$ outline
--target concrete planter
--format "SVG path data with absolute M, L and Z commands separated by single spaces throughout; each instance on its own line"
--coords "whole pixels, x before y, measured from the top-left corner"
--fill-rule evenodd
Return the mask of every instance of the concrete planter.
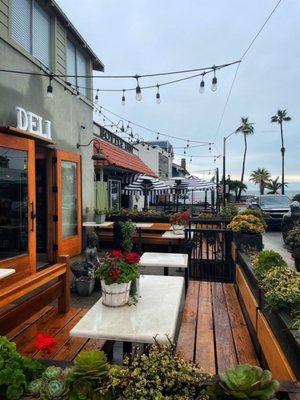
M 95 221 L 97 224 L 101 224 L 105 222 L 106 218 L 106 215 L 104 214 L 95 214 Z
M 124 283 L 120 284 L 116 283 L 108 285 L 102 280 L 101 279 L 102 295 L 102 303 L 107 306 L 112 307 L 118 307 L 126 305 L 128 303 L 129 299 L 130 292 L 131 282 L 127 283 Z
M 177 235 L 183 234 L 184 232 L 185 226 L 183 225 L 176 224 L 172 224 L 174 234 Z
M 75 282 L 76 290 L 79 296 L 85 297 L 91 295 L 92 291 L 93 292 L 95 284 L 95 280 L 94 278 L 90 278 L 87 276 L 81 276 L 81 277 L 76 279 Z

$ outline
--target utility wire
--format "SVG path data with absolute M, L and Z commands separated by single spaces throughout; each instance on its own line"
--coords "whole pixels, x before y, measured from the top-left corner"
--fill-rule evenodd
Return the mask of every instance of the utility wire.
M 239 63 L 238 64 L 234 74 L 232 82 L 228 93 L 222 113 L 217 127 L 215 136 L 213 141 L 215 142 L 220 130 L 221 125 L 223 121 L 224 117 L 232 92 L 237 76 L 240 66 L 245 57 L 255 42 L 274 13 L 279 6 L 282 1 L 283 0 L 278 0 L 274 8 L 273 8 L 261 27 L 255 35 L 242 55 Z

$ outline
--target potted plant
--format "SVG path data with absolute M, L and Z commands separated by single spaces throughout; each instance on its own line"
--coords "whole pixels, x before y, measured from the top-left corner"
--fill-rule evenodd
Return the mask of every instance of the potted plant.
M 104 209 L 94 209 L 95 217 L 95 221 L 97 224 L 101 224 L 105 222 L 106 218 L 106 213 L 108 212 Z
M 262 235 L 265 231 L 264 225 L 260 218 L 250 214 L 239 214 L 234 217 L 228 226 L 228 229 L 232 229 L 233 233 L 234 242 L 239 250 L 245 247 L 249 247 L 255 249 L 259 251 L 263 249 L 262 239 Z
M 76 290 L 79 296 L 85 297 L 91 295 L 94 289 L 95 283 L 95 275 L 94 270 L 90 269 L 89 269 L 86 275 L 82 275 L 75 279 L 75 284 Z
M 114 250 L 106 255 L 96 271 L 96 276 L 100 278 L 102 290 L 102 303 L 107 306 L 114 307 L 122 306 L 128 303 L 130 291 L 131 283 L 134 280 L 139 276 L 139 265 L 138 265 L 140 258 L 137 253 L 123 253 L 118 250 Z
M 186 212 L 180 212 L 173 214 L 170 218 L 170 222 L 172 225 L 174 234 L 181 234 L 188 225 L 190 221 L 190 215 L 188 211 L 184 211 Z
M 300 273 L 300 226 L 298 225 L 291 229 L 288 234 L 286 238 L 286 244 L 289 245 L 292 251 L 292 256 L 294 257 L 296 270 Z

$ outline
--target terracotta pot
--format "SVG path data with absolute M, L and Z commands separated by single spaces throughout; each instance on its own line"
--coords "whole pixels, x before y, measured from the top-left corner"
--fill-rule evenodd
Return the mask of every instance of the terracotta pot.
M 108 285 L 102 280 L 101 279 L 102 295 L 102 303 L 107 306 L 112 307 L 118 307 L 123 306 L 127 304 L 129 300 L 129 296 L 130 292 L 131 282 L 128 283 L 124 283 L 120 284 L 116 283 Z

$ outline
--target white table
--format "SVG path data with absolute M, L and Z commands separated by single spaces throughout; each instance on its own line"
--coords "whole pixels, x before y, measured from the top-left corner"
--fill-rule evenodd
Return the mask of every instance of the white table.
M 142 267 L 164 267 L 164 276 L 168 276 L 169 271 L 167 270 L 170 268 L 185 268 L 185 282 L 186 288 L 188 281 L 188 255 L 183 253 L 172 253 L 150 252 L 145 252 L 141 257 L 139 264 Z
M 6 277 L 11 275 L 15 273 L 16 272 L 15 269 L 8 269 L 0 268 L 0 279 L 6 278 Z
M 145 229 L 149 228 L 153 226 L 153 223 L 135 223 L 136 228 Z
M 70 332 L 70 336 L 118 341 L 140 343 L 154 343 L 154 337 L 162 343 L 168 343 L 166 335 L 173 341 L 177 339 L 179 318 L 183 307 L 184 299 L 184 280 L 182 277 L 150 276 L 140 276 L 140 282 L 139 299 L 136 305 L 113 308 L 103 305 L 101 299 L 94 305 L 74 327 Z
M 91 227 L 104 228 L 108 228 L 114 224 L 114 222 L 109 221 L 99 224 L 95 223 L 97 222 L 85 222 L 81 225 L 84 227 Z

